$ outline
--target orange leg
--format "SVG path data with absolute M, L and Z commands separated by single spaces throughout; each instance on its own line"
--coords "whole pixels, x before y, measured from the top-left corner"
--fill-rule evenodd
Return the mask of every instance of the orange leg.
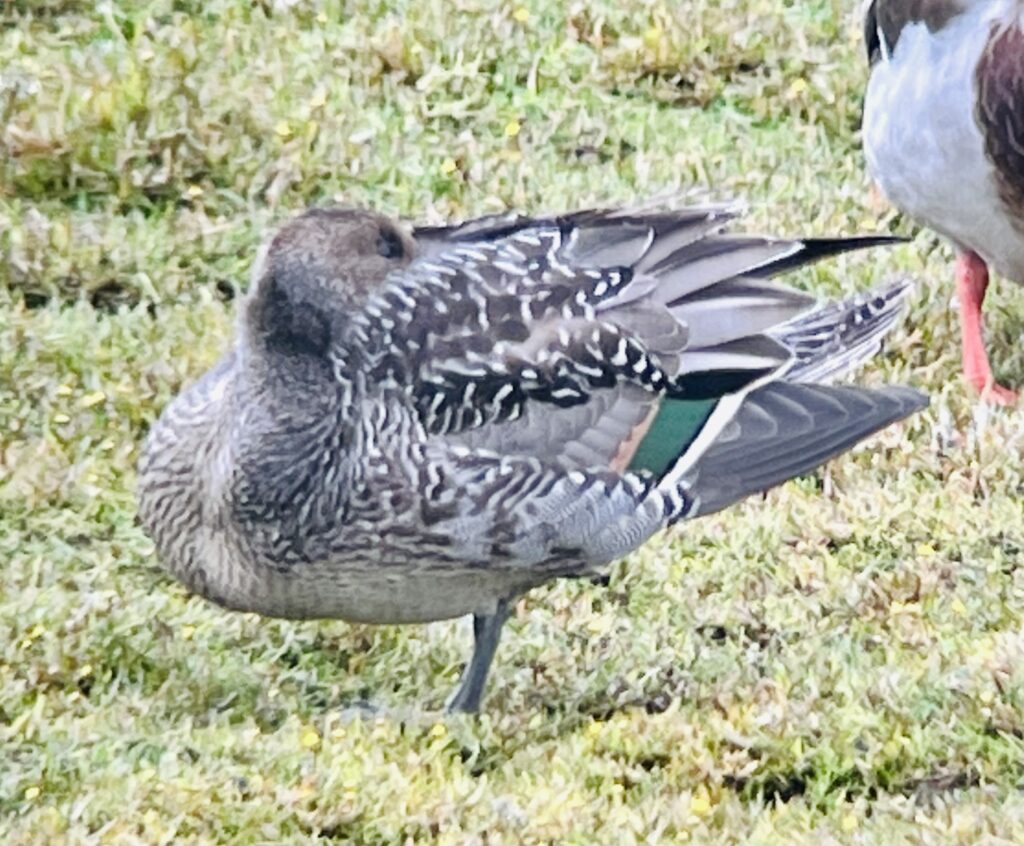
M 1018 397 L 1017 393 L 995 382 L 986 352 L 983 335 L 982 307 L 989 280 L 988 268 L 983 260 L 975 253 L 967 251 L 958 256 L 956 267 L 956 283 L 961 312 L 962 365 L 965 378 L 982 396 L 985 401 L 1004 406 L 1015 404 Z

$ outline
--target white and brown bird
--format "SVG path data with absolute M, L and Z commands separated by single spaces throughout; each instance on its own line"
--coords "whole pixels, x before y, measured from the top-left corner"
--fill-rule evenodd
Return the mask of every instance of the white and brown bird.
M 871 70 L 865 105 L 863 136 L 869 171 L 891 203 L 950 240 L 957 251 L 956 280 L 961 316 L 963 372 L 967 381 L 995 404 L 1014 404 L 1017 392 L 995 383 L 986 351 L 981 313 L 991 268 L 1008 279 L 1024 285 L 1024 0 L 869 0 L 865 13 L 865 35 Z
M 380 215 L 352 210 L 317 210 L 289 222 L 274 236 L 240 312 L 238 338 L 221 362 L 173 401 L 148 433 L 139 468 L 140 514 L 165 566 L 192 590 L 226 607 L 291 618 L 333 618 L 374 623 L 414 623 L 474 614 L 475 650 L 450 708 L 476 711 L 504 620 L 517 596 L 553 578 L 593 575 L 667 526 L 710 513 L 809 470 L 927 402 L 919 393 L 895 386 L 872 390 L 816 384 L 871 356 L 899 314 L 907 286 L 898 283 L 872 295 L 824 305 L 771 279 L 801 264 L 887 239 L 783 240 L 727 233 L 731 210 L 588 210 L 556 217 L 499 216 L 449 227 L 406 229 Z

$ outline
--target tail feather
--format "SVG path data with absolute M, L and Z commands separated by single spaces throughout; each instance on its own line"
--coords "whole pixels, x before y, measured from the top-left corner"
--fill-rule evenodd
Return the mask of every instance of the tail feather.
M 886 287 L 864 294 L 859 294 L 842 301 L 830 301 L 778 328 L 771 334 L 792 351 L 795 358 L 784 376 L 788 382 L 823 383 L 845 374 L 878 352 L 886 335 L 900 316 L 911 288 L 909 280 L 901 280 Z
M 800 241 L 801 250 L 790 255 L 782 257 L 747 274 L 760 278 L 769 278 L 812 263 L 848 252 L 879 246 L 891 245 L 904 242 L 908 239 L 897 236 L 875 235 L 834 238 L 807 238 Z
M 691 349 L 712 347 L 752 335 L 773 330 L 796 319 L 814 306 L 815 298 L 803 292 L 760 280 L 740 277 L 725 281 L 677 302 L 670 307 L 670 314 L 687 329 L 687 344 Z

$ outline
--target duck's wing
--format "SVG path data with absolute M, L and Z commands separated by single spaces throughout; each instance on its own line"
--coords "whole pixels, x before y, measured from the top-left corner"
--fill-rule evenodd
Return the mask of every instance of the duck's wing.
M 691 439 L 681 451 L 676 440 L 667 468 L 658 479 L 650 472 L 622 473 L 599 469 L 566 469 L 531 457 L 500 455 L 438 440 L 428 446 L 420 517 L 433 536 L 443 538 L 453 557 L 529 571 L 523 582 L 524 590 L 535 576 L 572 575 L 615 559 L 635 549 L 665 525 L 713 513 L 753 493 L 763 491 L 816 467 L 879 429 L 922 408 L 928 402 L 920 393 L 904 388 L 867 389 L 776 382 L 761 387 L 712 413 L 695 439 L 688 424 L 682 437 Z M 666 399 L 668 409 L 679 401 Z
M 717 511 L 755 492 L 765 491 L 789 479 L 807 473 L 886 426 L 928 406 L 927 397 L 909 388 L 891 386 L 880 389 L 773 382 L 751 391 L 731 408 L 723 404 L 707 421 L 704 445 L 695 440 L 662 477 L 661 486 L 680 486 L 694 504 L 688 516 L 696 517 Z
M 424 255 L 369 302 L 362 331 L 378 358 L 370 380 L 400 382 L 414 399 L 427 432 L 473 448 L 538 456 L 566 467 L 628 467 L 664 397 L 703 403 L 697 422 L 718 399 L 779 375 L 799 361 L 798 350 L 827 331 L 830 312 L 819 312 L 817 322 L 802 328 L 792 321 L 813 310 L 815 299 L 771 280 L 779 273 L 826 256 L 887 241 L 883 238 L 796 241 L 724 233 L 736 211 L 729 206 L 671 211 L 591 210 L 554 218 L 493 217 L 448 228 L 416 231 L 430 245 Z M 818 366 L 826 358 L 819 343 Z M 830 351 L 842 361 L 843 348 Z
M 793 360 L 784 377 L 788 382 L 824 383 L 846 374 L 881 350 L 884 339 L 902 313 L 911 289 L 910 280 L 902 279 L 886 286 L 838 301 L 827 301 L 775 330 L 773 334 L 793 352 Z
M 905 285 L 827 305 L 772 280 L 776 274 L 819 258 L 886 240 L 792 241 L 726 234 L 731 209 L 691 209 L 678 212 L 585 212 L 560 218 L 491 220 L 436 237 L 451 242 L 442 250 L 435 245 L 371 301 L 362 331 L 377 356 L 367 380 L 401 387 L 414 402 L 420 424 L 429 433 L 423 491 L 432 528 L 474 560 L 501 548 L 511 562 L 573 571 L 629 552 L 664 524 L 714 510 L 806 471 L 924 403 L 920 395 L 897 388 L 872 391 L 775 383 L 789 373 L 802 380 L 831 377 L 873 353 L 900 309 Z

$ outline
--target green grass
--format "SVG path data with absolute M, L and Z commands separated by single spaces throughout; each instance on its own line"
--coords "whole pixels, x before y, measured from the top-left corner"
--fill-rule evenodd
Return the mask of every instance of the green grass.
M 949 250 L 932 235 L 870 204 L 857 133 L 865 74 L 854 2 L 744 0 L 661 2 L 282 0 L 7 0 L 0 7 L 0 843 L 10 844 L 391 843 L 1009 843 L 1024 839 L 1024 598 L 1023 413 L 977 407 L 960 382 Z M 134 518 L 134 466 L 139 438 L 169 398 L 213 361 L 232 333 L 232 298 L 245 287 L 255 246 L 274 224 L 308 204 L 337 200 L 431 221 L 515 206 L 536 211 L 629 200 L 669 190 L 750 202 L 749 229 L 813 235 L 890 231 L 917 236 L 910 245 L 837 260 L 796 278 L 797 284 L 835 295 L 905 274 L 918 281 L 910 316 L 862 382 L 911 381 L 932 393 L 932 408 L 810 477 L 676 532 L 613 568 L 609 587 L 566 583 L 535 591 L 518 605 L 497 658 L 484 715 L 477 720 L 439 715 L 470 646 L 464 622 L 402 628 L 274 621 L 225 612 L 190 596 L 163 574 Z M 1024 382 L 1021 296 L 1002 285 L 988 308 L 996 367 L 1008 381 Z

